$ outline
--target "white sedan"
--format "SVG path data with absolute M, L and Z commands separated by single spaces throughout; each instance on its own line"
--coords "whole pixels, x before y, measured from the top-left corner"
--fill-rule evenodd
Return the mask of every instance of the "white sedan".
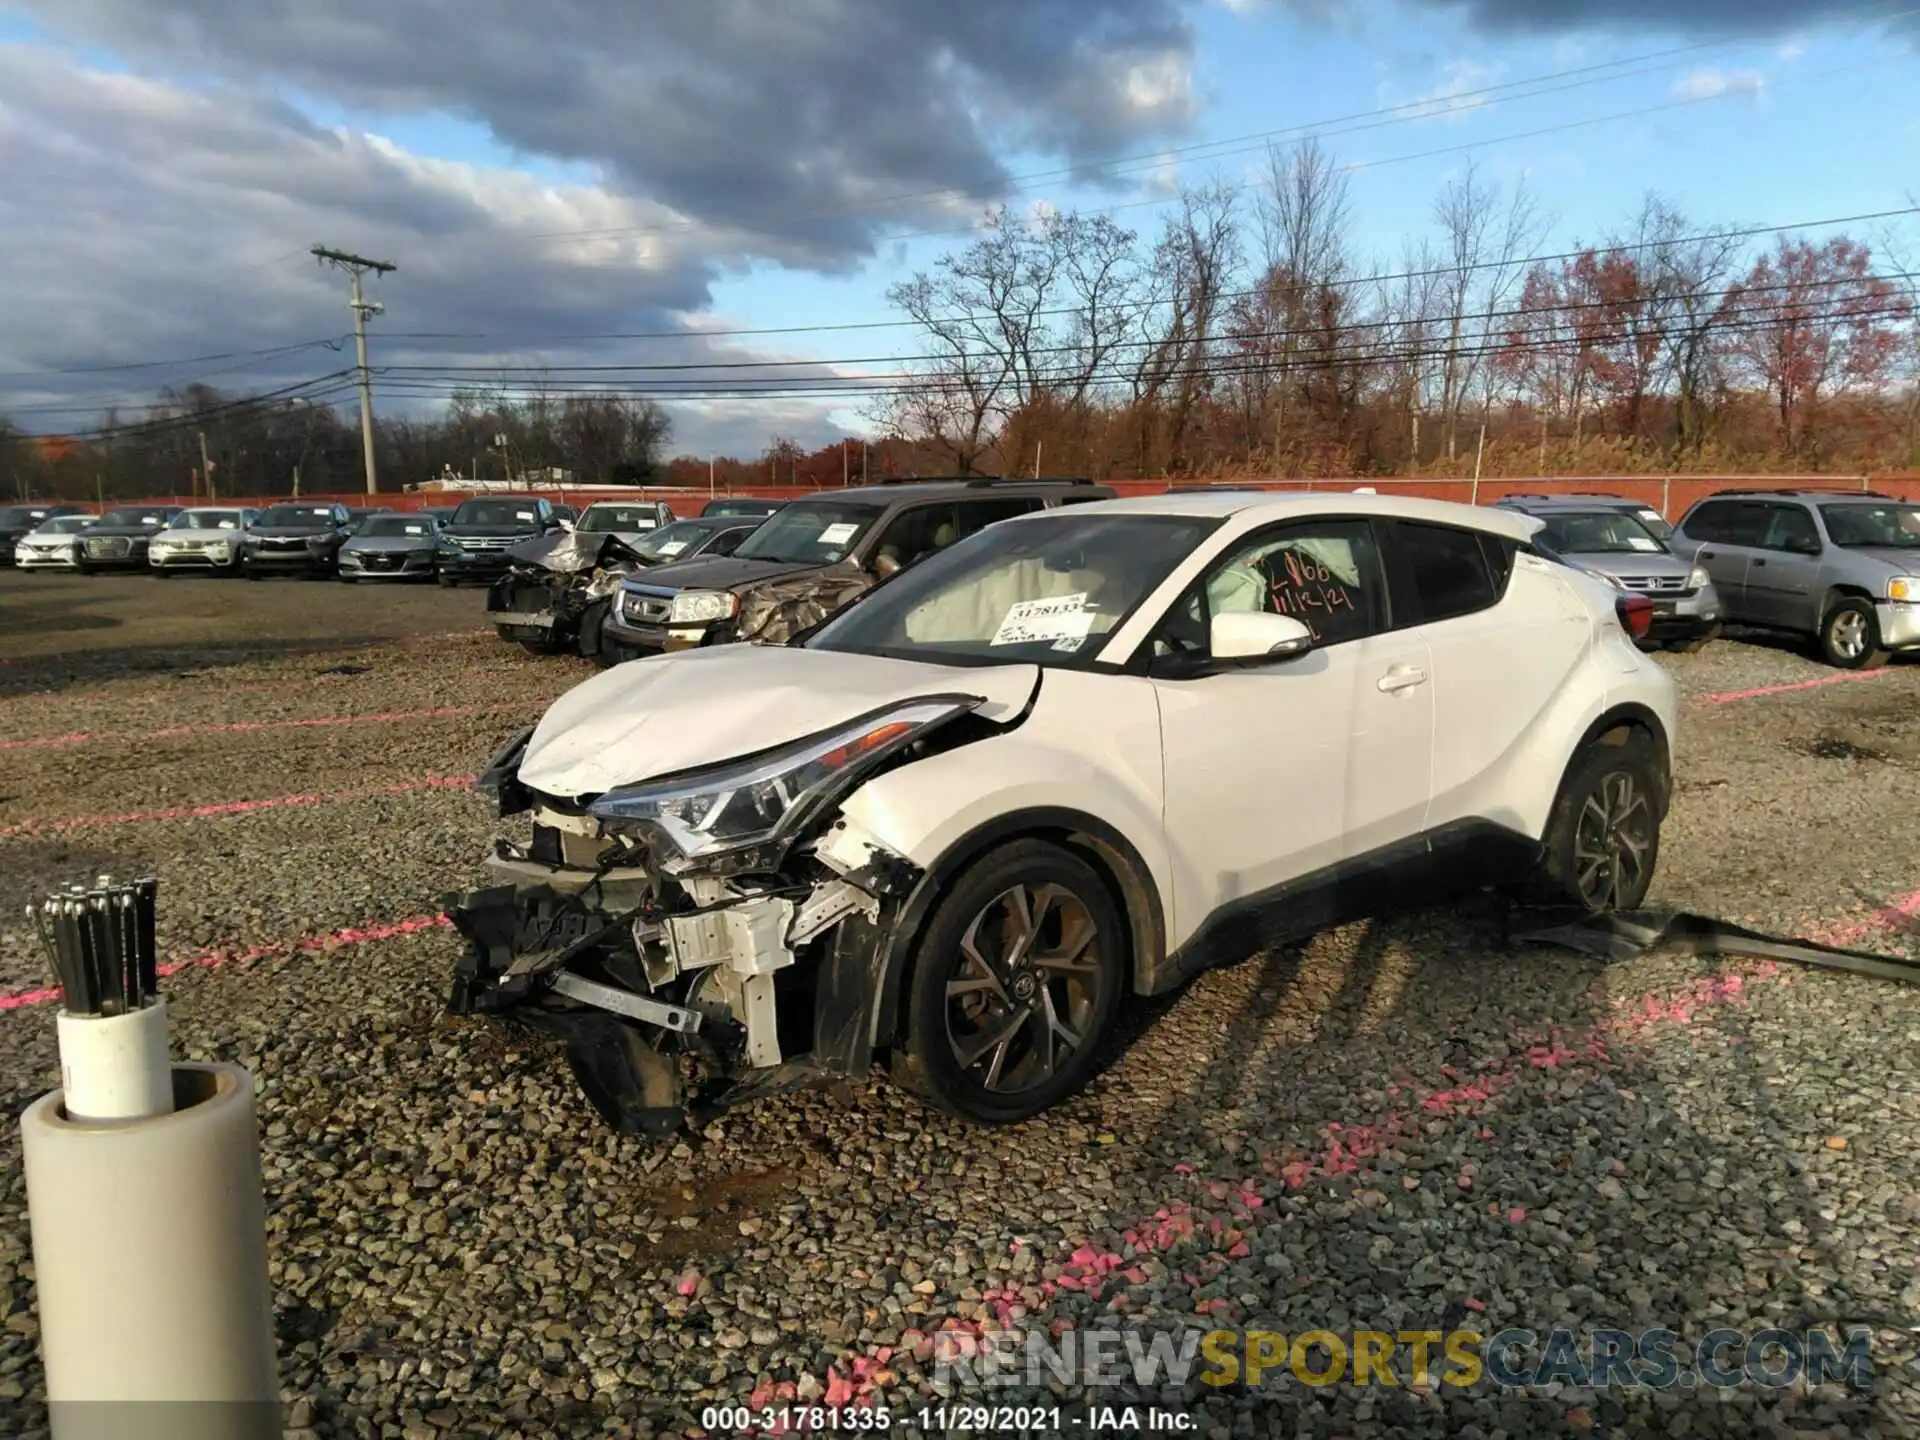
M 481 782 L 505 815 L 531 813 L 530 842 L 495 852 L 491 888 L 452 898 L 451 915 L 470 943 L 455 976 L 452 1009 L 525 1020 L 561 1038 L 587 1096 L 613 1126 L 656 1134 L 744 1098 L 889 1061 L 895 1075 L 935 1103 L 984 1122 L 1032 1117 L 1085 1085 L 1123 1007 L 1176 986 L 1207 965 L 1385 908 L 1482 886 L 1522 886 L 1591 913 L 1639 906 L 1651 882 L 1669 793 L 1675 686 L 1635 645 L 1651 607 L 1532 549 L 1540 521 L 1514 512 L 1360 494 L 1177 494 L 1057 509 L 993 525 L 882 584 L 789 646 L 703 649 L 627 663 L 577 687 L 498 753 Z

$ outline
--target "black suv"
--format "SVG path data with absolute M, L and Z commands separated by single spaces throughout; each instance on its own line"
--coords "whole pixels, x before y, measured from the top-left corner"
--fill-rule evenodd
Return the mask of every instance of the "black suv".
M 38 527 L 44 520 L 60 516 L 82 513 L 77 505 L 19 505 L 0 507 L 0 564 L 11 564 L 15 557 L 15 547 L 20 538 Z
M 982 477 L 962 480 L 912 481 L 827 492 L 788 503 L 768 518 L 728 557 L 679 564 L 655 577 L 641 573 L 625 580 L 603 630 L 603 658 L 608 660 L 734 641 L 780 642 L 813 625 L 868 588 L 922 558 L 996 521 L 1059 505 L 1116 498 L 1113 490 L 1087 481 Z
M 509 562 L 507 550 L 530 539 L 560 531 L 564 528 L 551 502 L 542 497 L 492 496 L 465 500 L 443 526 L 437 551 L 437 579 L 442 586 L 453 586 L 464 580 L 493 580 L 506 572 Z
M 337 504 L 309 503 L 275 504 L 262 511 L 244 533 L 240 546 L 240 571 L 246 578 L 256 580 L 270 573 L 293 573 L 311 576 L 330 576 L 336 572 L 338 551 L 351 534 L 352 517 L 346 507 Z

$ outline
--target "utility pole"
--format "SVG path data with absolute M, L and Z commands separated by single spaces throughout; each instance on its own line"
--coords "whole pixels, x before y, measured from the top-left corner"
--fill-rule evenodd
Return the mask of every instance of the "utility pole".
M 364 300 L 362 278 L 367 273 L 382 275 L 396 271 L 396 265 L 316 245 L 310 250 L 319 262 L 345 271 L 350 277 L 349 308 L 354 312 L 358 384 L 359 389 L 366 489 L 369 494 L 378 492 L 371 378 L 367 352 L 366 323 L 368 316 L 384 313 L 384 305 Z
M 204 431 L 198 431 L 197 435 L 202 463 L 202 473 L 205 479 L 206 497 L 209 502 L 213 502 L 216 497 L 213 466 L 208 454 Z

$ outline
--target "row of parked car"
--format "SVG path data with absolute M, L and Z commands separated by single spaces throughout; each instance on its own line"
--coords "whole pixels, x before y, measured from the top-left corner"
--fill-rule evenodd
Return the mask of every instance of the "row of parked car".
M 610 665 L 635 656 L 734 641 L 778 642 L 813 625 L 875 584 L 986 525 L 1035 510 L 1113 497 L 1113 490 L 1081 480 L 933 478 L 829 492 L 790 503 L 742 498 L 717 499 L 687 520 L 656 501 L 603 501 L 578 514 L 540 497 L 476 497 L 455 508 L 406 512 L 354 511 L 332 504 L 279 504 L 264 508 L 122 506 L 96 518 L 66 506 L 0 508 L 0 558 L 23 568 L 142 569 L 162 577 L 188 568 L 257 577 L 285 571 L 347 580 L 491 581 L 488 614 L 504 638 L 541 653 L 574 652 Z M 1920 504 L 1873 491 L 1726 490 L 1699 501 L 1674 525 L 1645 503 L 1603 493 L 1512 494 L 1495 503 L 1543 522 L 1533 547 L 1652 604 L 1648 646 L 1698 649 L 1733 624 L 1807 636 L 1834 667 L 1863 669 L 1920 646 Z
M 689 538 L 688 547 L 637 554 L 614 542 L 518 547 L 489 595 L 489 614 L 503 637 L 542 653 L 574 652 L 608 666 L 638 656 L 736 641 L 784 642 L 892 575 L 990 523 L 1053 506 L 1112 498 L 1114 491 L 1080 480 L 974 479 L 891 484 L 830 493 L 790 503 L 766 521 Z M 1543 522 L 1532 543 L 1540 553 L 1592 574 L 1651 606 L 1645 649 L 1699 650 L 1731 623 L 1810 637 L 1830 665 L 1852 669 L 1879 665 L 1895 652 L 1920 649 L 1920 505 L 1875 492 L 1722 491 L 1694 505 L 1676 527 L 1644 503 L 1610 494 L 1508 495 L 1495 504 Z
M 573 533 L 618 536 L 643 550 L 671 555 L 689 547 L 695 532 L 665 533 L 680 522 L 666 503 L 618 501 L 591 505 L 584 512 L 537 497 L 485 497 L 446 507 L 412 511 L 356 510 L 337 504 L 292 502 L 264 507 L 117 506 L 96 517 L 71 506 L 17 506 L 0 509 L 0 558 L 23 570 L 142 571 L 161 578 L 189 571 L 256 578 L 287 573 L 359 582 L 363 580 L 490 581 L 508 569 L 507 551 L 530 540 Z M 704 516 L 765 515 L 773 503 L 745 498 L 710 501 Z

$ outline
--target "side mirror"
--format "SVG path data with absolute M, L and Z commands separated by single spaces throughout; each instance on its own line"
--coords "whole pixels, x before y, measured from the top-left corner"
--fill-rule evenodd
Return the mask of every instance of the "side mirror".
M 1312 634 L 1306 625 L 1293 617 L 1262 612 L 1230 612 L 1214 616 L 1210 622 L 1209 642 L 1212 660 L 1217 663 L 1292 659 L 1308 652 L 1313 646 Z

